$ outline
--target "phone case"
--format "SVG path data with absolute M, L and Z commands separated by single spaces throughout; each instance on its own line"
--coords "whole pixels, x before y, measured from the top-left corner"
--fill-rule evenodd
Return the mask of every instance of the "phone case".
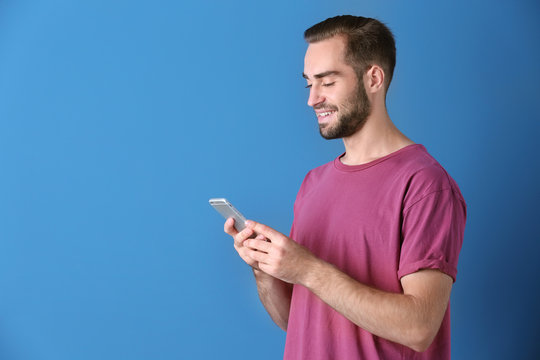
M 232 217 L 236 220 L 234 225 L 237 231 L 242 231 L 246 227 L 245 224 L 246 218 L 228 201 L 224 198 L 214 198 L 209 200 L 210 205 L 217 211 L 226 219 Z

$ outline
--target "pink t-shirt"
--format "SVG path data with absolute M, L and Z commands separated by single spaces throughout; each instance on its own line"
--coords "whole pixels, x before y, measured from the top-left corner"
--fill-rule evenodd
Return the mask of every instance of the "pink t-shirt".
M 424 146 L 415 143 L 367 164 L 352 166 L 343 165 L 338 156 L 334 161 L 314 169 L 307 174 L 296 198 L 291 238 L 310 249 L 315 255 L 332 264 L 360 282 L 387 292 L 402 293 L 400 278 L 422 269 L 437 269 L 456 279 L 458 256 L 462 245 L 466 214 L 466 205 L 457 185 L 436 160 L 428 154 Z M 450 359 L 450 308 L 446 313 L 439 332 L 429 349 L 421 353 L 371 334 L 355 325 L 330 307 L 301 285 L 294 285 L 288 325 L 284 359 L 340 359 Z

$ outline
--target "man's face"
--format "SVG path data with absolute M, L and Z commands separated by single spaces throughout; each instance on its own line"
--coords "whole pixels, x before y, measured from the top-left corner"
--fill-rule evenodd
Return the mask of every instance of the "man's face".
M 310 94 L 308 101 L 308 105 L 313 107 L 317 115 L 321 136 L 327 139 L 333 139 L 351 136 L 359 130 L 365 123 L 371 111 L 370 103 L 366 93 L 362 79 L 358 79 L 354 69 L 345 62 L 346 44 L 344 37 L 336 36 L 331 38 L 309 45 L 305 57 L 304 76 L 307 81 Z

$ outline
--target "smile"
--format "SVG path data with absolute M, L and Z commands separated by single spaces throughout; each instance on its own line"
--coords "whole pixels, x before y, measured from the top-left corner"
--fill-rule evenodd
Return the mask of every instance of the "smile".
M 323 112 L 315 114 L 318 116 L 316 117 L 324 117 L 332 114 L 338 111 L 326 111 L 328 112 Z

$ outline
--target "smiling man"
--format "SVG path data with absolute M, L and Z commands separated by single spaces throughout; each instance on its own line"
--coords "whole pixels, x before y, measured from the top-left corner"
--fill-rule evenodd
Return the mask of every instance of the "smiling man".
M 449 301 L 452 285 L 456 278 L 458 257 L 462 245 L 466 214 L 465 203 L 456 183 L 422 145 L 414 143 L 396 128 L 386 111 L 386 96 L 395 64 L 395 43 L 390 30 L 378 20 L 352 16 L 338 16 L 314 25 L 303 34 L 308 43 L 303 74 L 310 92 L 308 103 L 315 110 L 321 135 L 327 139 L 343 138 L 345 152 L 333 161 L 312 170 L 305 177 L 295 201 L 293 226 L 289 237 L 263 224 L 250 221 L 243 232 L 235 231 L 232 218 L 225 223 L 225 231 L 234 238 L 234 245 L 241 258 L 253 268 L 261 301 L 276 324 L 287 332 L 284 359 L 450 359 L 450 318 Z

